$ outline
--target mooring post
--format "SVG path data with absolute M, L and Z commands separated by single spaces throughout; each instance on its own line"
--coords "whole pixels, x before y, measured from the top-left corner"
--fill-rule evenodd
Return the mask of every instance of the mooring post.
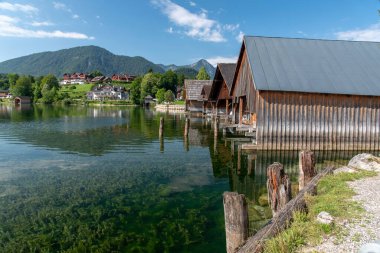
M 238 145 L 237 164 L 237 174 L 240 175 L 241 170 L 241 166 L 242 160 L 241 162 L 242 156 L 241 158 L 242 154 L 242 147 L 239 143 Z
M 190 120 L 187 116 L 185 120 L 184 137 L 184 147 L 186 151 L 189 151 L 189 132 Z
M 268 198 L 272 211 L 273 217 L 285 206 L 287 202 L 289 202 L 291 198 L 291 184 L 289 176 L 285 172 L 282 164 L 278 163 L 274 163 L 267 168 L 267 180 Z
M 161 139 L 163 138 L 164 124 L 164 118 L 162 117 L 160 117 L 160 121 L 159 132 L 159 138 Z
M 188 118 L 186 118 L 185 121 L 185 123 L 184 136 L 187 137 L 189 132 L 190 119 Z
M 299 191 L 301 191 L 305 186 L 305 185 L 311 181 L 313 177 L 317 174 L 315 168 L 315 157 L 313 152 L 309 150 L 305 150 L 300 152 L 299 157 Z
M 217 136 L 218 134 L 219 122 L 219 118 L 216 117 L 214 121 L 214 136 Z
M 248 216 L 248 209 L 246 200 L 244 194 L 239 194 L 235 192 L 225 192 L 223 195 L 224 215 L 225 219 L 226 241 L 226 245 L 227 253 L 231 253 L 235 252 L 237 248 L 243 244 L 248 237 L 248 223 L 249 225 Z

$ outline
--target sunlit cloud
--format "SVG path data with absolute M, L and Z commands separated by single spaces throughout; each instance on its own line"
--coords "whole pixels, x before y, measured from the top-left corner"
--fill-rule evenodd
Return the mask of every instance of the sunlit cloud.
M 177 26 L 182 28 L 184 34 L 188 36 L 202 41 L 217 42 L 222 42 L 226 40 L 222 34 L 222 30 L 221 26 L 218 22 L 207 17 L 207 11 L 205 10 L 198 14 L 197 13 L 193 13 L 181 6 L 169 0 L 150 0 L 156 6 L 167 16 L 169 20 Z
M 4 10 L 16 12 L 20 11 L 21 12 L 30 13 L 34 13 L 38 12 L 38 9 L 35 7 L 31 5 L 27 4 L 21 4 L 5 2 L 0 2 L 0 10 Z
M 243 39 L 245 34 L 241 31 L 239 33 L 235 38 L 239 43 L 242 43 Z
M 50 22 L 46 21 L 40 22 L 36 21 L 34 21 L 30 23 L 30 25 L 36 27 L 49 26 L 53 26 L 54 24 Z
M 65 11 L 73 15 L 70 16 L 74 19 L 78 19 L 81 17 L 77 14 L 73 13 L 72 9 L 68 8 L 64 3 L 58 2 L 53 2 L 53 6 L 55 9 Z
M 206 58 L 206 59 L 209 63 L 215 67 L 219 63 L 235 63 L 237 62 L 237 58 L 236 56 L 232 57 L 215 56 L 215 57 Z
M 380 23 L 369 26 L 368 28 L 360 29 L 356 29 L 344 31 L 339 32 L 335 33 L 337 39 L 343 40 L 364 41 L 373 41 L 380 42 Z
M 3 15 L 0 15 L 0 37 L 8 37 L 31 38 L 57 38 L 78 39 L 82 39 L 91 40 L 95 38 L 85 34 L 74 32 L 65 32 L 58 30 L 53 31 L 37 30 L 33 30 L 24 28 L 19 25 L 19 20 L 15 18 Z
M 225 24 L 223 27 L 224 30 L 232 32 L 237 30 L 238 28 L 239 30 L 240 25 L 238 24 Z

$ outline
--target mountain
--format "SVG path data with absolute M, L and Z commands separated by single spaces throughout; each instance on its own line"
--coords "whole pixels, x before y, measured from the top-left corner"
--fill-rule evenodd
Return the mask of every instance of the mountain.
M 193 69 L 197 71 L 197 72 L 199 71 L 201 67 L 205 67 L 206 70 L 210 77 L 211 78 L 213 78 L 216 70 L 213 65 L 210 64 L 207 60 L 203 59 L 202 59 L 197 62 L 189 65 L 179 66 L 173 64 L 169 65 L 165 65 L 161 64 L 158 65 L 166 71 L 170 69 L 170 70 L 187 69 Z
M 164 72 L 164 69 L 142 57 L 136 56 L 138 57 L 121 56 L 113 54 L 105 49 L 95 46 L 83 46 L 51 52 L 43 52 L 13 59 L 0 63 L 0 73 L 13 73 L 26 74 L 36 76 L 45 75 L 50 73 L 60 77 L 65 73 L 82 72 L 88 73 L 97 70 L 106 75 L 111 75 L 115 73 L 126 73 L 136 75 L 144 74 L 150 69 L 156 72 Z
M 37 53 L 5 61 L 0 63 L 0 73 L 14 73 L 38 76 L 45 75 L 50 73 L 62 78 L 64 73 L 69 73 L 80 72 L 89 73 L 97 69 L 104 74 L 109 76 L 115 73 L 126 73 L 134 75 L 143 75 L 151 69 L 155 72 L 162 73 L 170 69 L 184 74 L 189 78 L 203 66 L 204 66 L 212 79 L 214 75 L 215 68 L 205 60 L 201 60 L 193 64 L 182 66 L 156 64 L 140 56 L 133 57 L 116 55 L 103 48 L 96 46 L 81 46 L 57 51 Z

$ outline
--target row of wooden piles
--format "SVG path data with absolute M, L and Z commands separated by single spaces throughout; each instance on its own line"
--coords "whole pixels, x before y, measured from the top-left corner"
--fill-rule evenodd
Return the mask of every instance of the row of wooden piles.
M 273 216 L 271 221 L 254 235 L 248 239 L 249 231 L 248 207 L 245 195 L 234 192 L 224 192 L 223 197 L 225 224 L 227 253 L 240 252 L 260 252 L 263 250 L 264 240 L 274 236 L 284 229 L 291 219 L 294 211 L 305 209 L 306 205 L 304 198 L 305 194 L 316 194 L 316 186 L 319 180 L 325 175 L 332 172 L 333 168 L 329 167 L 317 175 L 315 167 L 315 157 L 313 152 L 309 151 L 302 151 L 299 155 L 299 192 L 296 197 L 292 199 L 291 184 L 289 176 L 285 172 L 283 165 L 279 163 L 274 163 L 267 168 L 267 181 L 268 201 L 272 210 Z

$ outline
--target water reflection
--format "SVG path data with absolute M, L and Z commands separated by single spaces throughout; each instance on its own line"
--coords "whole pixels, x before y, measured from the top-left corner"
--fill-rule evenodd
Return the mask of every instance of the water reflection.
M 247 153 L 238 148 L 241 143 L 232 136 L 215 131 L 215 126 L 211 119 L 191 116 L 188 136 L 184 136 L 185 114 L 172 115 L 133 107 L 68 107 L 32 106 L 28 108 L 18 108 L 0 105 L 0 224 L 0 241 L 6 239 L 10 249 L 23 251 L 17 245 L 26 244 L 31 237 L 35 239 L 32 244 L 44 239 L 43 245 L 56 245 L 50 251 L 63 251 L 68 244 L 78 247 L 75 237 L 62 238 L 62 234 L 67 233 L 76 236 L 100 251 L 161 252 L 223 252 L 225 247 L 223 209 L 221 196 L 224 191 L 234 191 L 245 194 L 249 201 L 249 209 L 252 233 L 263 225 L 271 216 L 266 195 L 266 168 L 274 162 L 281 162 L 294 183 L 295 192 L 298 184 L 298 151 L 258 151 Z M 315 151 L 318 170 L 332 163 L 343 164 L 358 152 L 348 151 Z M 160 117 L 164 118 L 164 138 L 159 138 Z M 55 218 L 58 213 L 62 214 L 59 220 Z M 6 229 L 9 233 L 2 233 Z

